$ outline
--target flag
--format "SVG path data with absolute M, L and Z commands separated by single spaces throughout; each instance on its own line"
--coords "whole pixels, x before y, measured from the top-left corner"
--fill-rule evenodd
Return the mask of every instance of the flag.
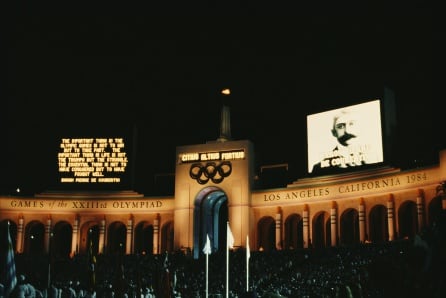
M 10 293 L 13 291 L 17 283 L 16 269 L 14 255 L 14 251 L 12 242 L 9 229 L 9 221 L 7 224 L 7 245 L 5 265 L 4 280 L 2 281 L 4 286 L 4 291 L 5 297 L 9 297 Z
M 93 241 L 91 238 L 91 234 L 90 237 L 88 253 L 88 263 L 89 261 L 88 268 L 88 276 L 89 274 L 88 287 L 91 292 L 95 289 L 96 283 L 96 275 L 95 270 L 96 272 L 96 256 L 94 255 L 93 248 Z
M 234 242 L 234 238 L 229 225 L 229 222 L 227 222 L 227 238 L 226 257 L 226 298 L 229 298 L 229 248 L 233 248 Z
M 227 247 L 229 248 L 233 248 L 234 242 L 234 238 L 230 228 L 229 223 L 227 223 Z
M 210 240 L 208 235 L 207 233 L 207 238 L 206 243 L 203 249 L 203 253 L 207 255 L 211 254 L 211 245 Z

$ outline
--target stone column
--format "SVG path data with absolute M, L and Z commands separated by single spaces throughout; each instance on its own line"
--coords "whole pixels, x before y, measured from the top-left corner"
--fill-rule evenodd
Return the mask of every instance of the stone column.
M 131 215 L 127 222 L 127 229 L 126 240 L 126 253 L 127 255 L 132 254 L 133 250 L 133 241 L 132 243 L 133 235 L 133 216 Z
M 332 204 L 330 214 L 331 233 L 331 246 L 334 247 L 337 245 L 337 205 L 335 201 L 332 201 Z
M 277 207 L 277 212 L 275 218 L 275 238 L 276 242 L 275 246 L 277 250 L 282 250 L 282 232 L 281 234 L 282 228 L 281 230 L 282 222 L 282 211 L 280 207 Z
M 363 243 L 367 240 L 368 240 L 366 236 L 365 211 L 364 199 L 361 196 L 360 200 L 359 209 L 359 232 L 360 242 Z
M 416 197 L 417 207 L 418 225 L 418 232 L 419 232 L 423 229 L 425 225 L 424 216 L 424 194 L 422 189 L 419 189 L 417 199 Z
M 391 241 L 395 240 L 394 239 L 394 203 L 393 194 L 389 194 L 389 199 L 387 203 L 387 208 L 388 226 L 388 232 L 389 236 L 388 240 Z
M 446 210 L 446 197 L 444 194 L 442 197 L 442 210 Z
M 105 234 L 106 224 L 105 215 L 101 221 L 100 220 L 99 231 L 99 235 L 98 252 L 99 254 L 103 254 L 104 253 L 105 245 Z
M 309 216 L 308 205 L 306 204 L 304 205 L 303 216 L 303 244 L 304 248 L 308 248 L 309 246 Z
M 51 234 L 52 233 L 51 228 L 52 218 L 51 220 L 51 215 L 48 215 L 47 220 L 45 225 L 44 244 L 44 249 L 47 254 L 49 254 L 50 250 Z
M 78 242 L 79 236 L 78 238 L 79 232 L 79 215 L 76 215 L 73 224 L 72 238 L 71 253 L 71 257 L 72 257 L 77 254 L 78 254 L 79 243 Z
M 20 215 L 18 221 L 17 232 L 16 251 L 18 253 L 23 253 L 23 246 L 24 232 L 23 234 L 24 228 L 24 222 L 23 215 Z
M 158 212 L 153 223 L 153 254 L 158 254 L 160 253 L 159 238 L 159 233 L 160 215 Z

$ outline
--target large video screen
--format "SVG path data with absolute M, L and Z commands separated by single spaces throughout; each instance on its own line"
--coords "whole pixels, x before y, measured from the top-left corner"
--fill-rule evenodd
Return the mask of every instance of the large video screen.
M 133 151 L 133 137 L 131 132 L 127 130 L 120 131 L 116 130 L 114 134 L 108 132 L 97 133 L 93 132 L 82 134 L 66 134 L 58 138 L 57 143 L 57 147 L 54 158 L 57 162 L 57 178 L 56 189 L 69 190 L 117 190 L 130 189 L 132 185 L 134 149 Z
M 60 182 L 63 183 L 119 183 L 121 175 L 126 172 L 128 162 L 129 162 L 126 151 L 125 142 L 123 138 L 116 137 L 112 138 L 65 138 L 61 139 L 60 148 L 58 155 L 58 168 L 61 175 Z
M 351 169 L 363 168 L 368 165 L 377 164 L 383 162 L 384 157 L 383 150 L 383 139 L 380 100 L 375 100 L 309 115 L 307 117 L 308 170 L 308 173 L 313 175 L 334 173 Z

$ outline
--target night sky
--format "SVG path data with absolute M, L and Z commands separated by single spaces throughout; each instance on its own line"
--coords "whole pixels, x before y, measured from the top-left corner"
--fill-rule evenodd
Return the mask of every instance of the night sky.
M 439 150 L 446 147 L 442 131 L 442 111 L 437 107 L 441 100 L 436 72 L 439 62 L 440 45 L 445 35 L 435 25 L 431 9 L 423 4 L 409 3 L 402 7 L 357 6 L 353 7 L 275 7 L 249 4 L 244 5 L 163 7 L 159 6 L 88 8 L 61 6 L 51 8 L 28 4 L 11 6 L 2 30 L 3 64 L 1 124 L 2 156 L 1 195 L 19 187 L 32 194 L 50 190 L 56 179 L 54 171 L 60 137 L 130 134 L 136 129 L 134 151 L 136 155 L 134 189 L 149 196 L 158 194 L 153 184 L 155 175 L 175 172 L 175 147 L 215 141 L 219 136 L 220 111 L 223 100 L 231 107 L 231 136 L 236 140 L 251 140 L 255 145 L 257 166 L 288 162 L 292 181 L 306 176 L 306 115 L 382 97 L 385 88 L 391 89 L 395 95 L 397 125 L 394 136 L 393 157 L 384 164 L 402 168 L 436 163 Z M 219 92 L 226 87 L 232 89 L 232 95 L 223 99 Z

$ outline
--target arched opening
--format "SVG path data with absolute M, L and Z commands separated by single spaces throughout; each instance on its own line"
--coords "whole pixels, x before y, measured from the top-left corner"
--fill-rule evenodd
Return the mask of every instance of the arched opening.
M 405 201 L 400 207 L 398 211 L 398 217 L 399 237 L 402 239 L 414 239 L 414 237 L 418 231 L 417 208 L 416 203 L 411 201 Z
M 72 227 L 68 222 L 64 221 L 60 221 L 55 224 L 52 235 L 51 240 L 51 249 L 50 253 L 53 259 L 67 259 L 70 257 L 72 240 Z
M 137 224 L 135 228 L 134 241 L 134 251 L 136 254 L 140 254 L 144 255 L 149 254 L 153 254 L 153 225 L 146 221 L 143 221 L 138 224 Z
M 438 196 L 434 198 L 433 198 L 429 204 L 428 209 L 428 224 L 429 226 L 433 226 L 434 222 L 438 222 L 440 220 L 442 213 L 442 201 L 443 197 L 442 196 Z
M 90 243 L 91 241 L 93 255 L 97 255 L 99 252 L 99 226 L 96 222 L 92 221 L 88 222 L 86 222 L 82 227 L 80 233 L 81 234 L 79 246 L 79 252 L 82 254 L 87 254 L 89 250 Z
M 275 244 L 275 219 L 269 216 L 268 217 L 264 217 L 259 220 L 257 227 L 258 243 L 257 242 L 258 249 L 259 251 L 263 251 L 268 252 L 276 249 Z
M 359 215 L 358 211 L 352 208 L 353 209 L 348 209 L 343 212 L 340 218 L 340 227 L 341 245 L 348 245 L 359 244 L 360 240 L 359 231 Z
M 380 205 L 376 205 L 370 210 L 369 219 L 369 225 L 370 241 L 374 243 L 381 243 L 388 240 L 389 233 L 388 233 L 387 210 L 386 206 Z
M 228 220 L 228 200 L 226 194 L 220 189 L 216 187 L 206 187 L 197 194 L 194 205 L 194 240 L 193 254 L 196 259 L 201 255 L 208 235 L 210 240 L 212 253 L 220 250 L 226 247 L 226 224 Z
M 40 256 L 46 254 L 44 250 L 44 238 L 45 228 L 42 222 L 36 221 L 32 221 L 26 225 L 25 232 L 25 253 L 26 253 L 32 256 Z
M 313 227 L 312 236 L 312 246 L 316 248 L 322 248 L 326 246 L 331 243 L 331 235 L 330 218 L 328 212 L 321 212 L 316 214 L 312 222 Z
M 121 222 L 116 221 L 116 222 L 111 223 L 108 228 L 107 239 L 107 252 L 108 254 L 117 255 L 125 254 L 126 242 L 126 225 Z
M 172 221 L 169 221 L 162 226 L 161 231 L 161 252 L 171 252 L 173 251 L 174 243 L 173 238 L 174 240 L 174 226 Z
M 285 230 L 284 249 L 294 249 L 303 248 L 303 220 L 301 216 L 297 214 L 291 214 L 285 221 Z

